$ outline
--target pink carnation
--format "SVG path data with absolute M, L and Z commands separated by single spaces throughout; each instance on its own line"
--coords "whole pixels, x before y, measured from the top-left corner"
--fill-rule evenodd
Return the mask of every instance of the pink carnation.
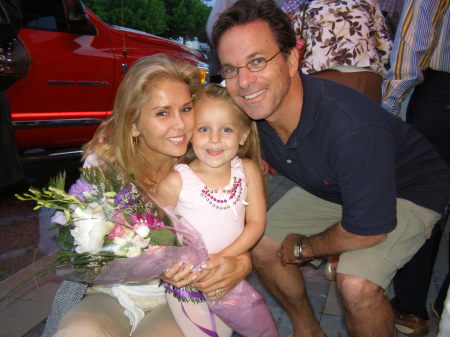
M 128 223 L 125 218 L 122 211 L 118 210 L 113 210 L 113 215 L 112 220 L 113 218 L 114 223 L 122 224 L 123 225 L 127 225 Z
M 165 228 L 164 224 L 159 218 L 155 218 L 152 213 L 147 213 L 143 216 L 139 214 L 135 215 L 130 215 L 131 220 L 133 225 L 139 224 L 140 225 L 145 225 L 149 227 L 151 229 L 156 229 Z
M 116 237 L 120 237 L 119 238 L 124 236 L 124 229 L 122 225 L 118 223 L 115 223 L 114 227 L 110 233 L 109 232 L 108 237 L 110 240 L 114 240 Z

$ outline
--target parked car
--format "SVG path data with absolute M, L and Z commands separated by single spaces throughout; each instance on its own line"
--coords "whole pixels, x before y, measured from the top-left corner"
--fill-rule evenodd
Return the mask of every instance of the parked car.
M 90 140 L 97 126 L 111 113 L 115 92 L 128 69 L 136 60 L 144 56 L 161 53 L 189 62 L 199 67 L 204 80 L 207 80 L 208 66 L 204 54 L 172 41 L 146 33 L 105 23 L 82 4 L 81 0 L 23 0 L 24 12 L 24 24 L 19 34 L 29 51 L 32 61 L 29 74 L 7 90 L 13 124 L 15 129 L 18 148 L 24 156 L 60 155 L 74 152 L 79 153 L 80 146 Z

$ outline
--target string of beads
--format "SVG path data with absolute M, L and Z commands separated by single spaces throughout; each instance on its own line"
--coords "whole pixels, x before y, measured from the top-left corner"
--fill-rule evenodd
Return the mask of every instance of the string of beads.
M 215 195 L 220 191 L 216 190 L 210 189 L 205 185 L 202 190 L 200 195 L 213 207 L 220 210 L 224 210 L 230 208 L 230 204 L 236 204 L 240 200 L 242 192 L 242 179 L 240 178 L 233 177 L 233 183 L 232 188 L 227 190 L 223 189 L 221 192 L 225 194 L 229 194 L 229 198 L 220 199 Z

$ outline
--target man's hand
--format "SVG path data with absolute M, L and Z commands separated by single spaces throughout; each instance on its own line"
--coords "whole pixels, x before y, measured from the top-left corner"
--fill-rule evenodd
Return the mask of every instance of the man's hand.
M 383 234 L 368 236 L 364 236 L 351 233 L 347 231 L 343 228 L 341 223 L 336 223 L 321 233 L 307 237 L 300 234 L 288 234 L 282 243 L 278 255 L 283 266 L 289 263 L 293 263 L 302 265 L 311 260 L 316 258 L 341 254 L 344 252 L 371 247 L 382 242 L 386 239 L 387 234 Z M 300 239 L 302 242 L 302 253 L 303 259 L 299 260 L 294 257 L 294 247 Z
M 297 264 L 302 265 L 306 263 L 307 261 L 298 260 L 294 255 L 294 246 L 302 239 L 306 238 L 304 235 L 291 233 L 287 235 L 281 244 L 281 247 L 277 253 L 280 258 L 280 261 L 283 266 L 286 266 L 286 264 Z
M 271 167 L 271 165 L 266 162 L 267 161 L 261 160 L 262 166 L 262 171 L 263 175 L 267 175 L 269 174 L 274 175 L 276 174 L 276 170 L 275 169 Z

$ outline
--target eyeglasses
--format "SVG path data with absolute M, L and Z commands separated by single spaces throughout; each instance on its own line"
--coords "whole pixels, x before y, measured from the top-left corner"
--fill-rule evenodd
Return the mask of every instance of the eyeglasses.
M 233 78 L 237 76 L 239 72 L 239 69 L 246 67 L 249 71 L 253 72 L 257 72 L 261 71 L 266 68 L 268 62 L 274 59 L 281 51 L 280 49 L 276 54 L 271 57 L 272 58 L 267 59 L 263 57 L 259 57 L 251 60 L 244 66 L 236 67 L 226 66 L 221 68 L 219 72 L 219 73 L 223 79 L 229 79 Z

